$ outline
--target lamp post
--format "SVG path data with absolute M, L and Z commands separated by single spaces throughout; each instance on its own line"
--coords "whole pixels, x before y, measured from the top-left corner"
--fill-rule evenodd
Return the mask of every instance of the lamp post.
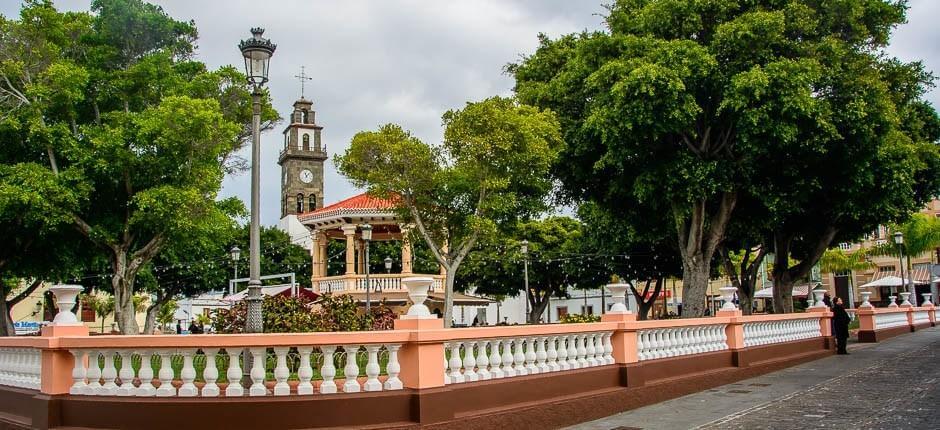
M 248 285 L 248 312 L 246 324 L 246 332 L 253 333 L 263 333 L 263 323 L 261 311 L 260 250 L 260 132 L 261 98 L 263 85 L 268 81 L 269 62 L 277 46 L 270 41 L 262 37 L 264 29 L 256 27 L 251 29 L 252 38 L 241 41 L 238 46 L 244 58 L 247 81 L 253 87 L 252 98 L 252 143 L 251 166 L 251 187 L 249 264 L 250 278 Z
M 238 262 L 240 259 L 241 254 L 241 250 L 237 246 L 233 246 L 230 251 L 230 257 L 233 262 L 234 266 L 234 274 L 233 281 L 238 279 Z M 229 291 L 229 295 L 234 294 L 234 283 L 231 289 L 233 291 Z
M 370 314 L 371 304 L 371 298 L 370 293 L 371 289 L 370 278 L 369 251 L 372 234 L 372 227 L 369 223 L 361 225 L 360 230 L 365 246 L 364 256 L 365 262 L 364 261 L 366 292 L 366 314 Z
M 908 280 L 905 276 L 904 251 L 904 240 L 902 232 L 898 231 L 893 234 L 894 241 L 898 248 L 899 254 L 900 273 L 902 279 L 902 283 L 904 286 L 906 291 L 913 293 L 912 289 L 912 285 L 913 281 L 911 279 L 911 284 L 908 283 Z M 916 295 L 913 302 L 916 307 Z M 908 270 L 907 276 L 910 277 L 910 274 Z
M 389 274 L 392 267 L 393 261 L 390 257 L 386 257 L 384 260 L 384 266 L 388 275 Z
M 529 314 L 530 312 L 529 295 L 528 266 L 528 241 L 524 239 L 521 243 L 521 251 L 524 257 L 524 277 L 525 299 L 525 313 L 526 323 L 528 323 Z

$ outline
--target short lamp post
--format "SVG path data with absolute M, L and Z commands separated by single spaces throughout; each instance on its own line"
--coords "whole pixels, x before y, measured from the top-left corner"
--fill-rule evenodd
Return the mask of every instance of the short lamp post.
M 386 257 L 384 260 L 384 266 L 388 275 L 389 274 L 392 267 L 393 261 L 390 257 Z
M 893 238 L 896 245 L 898 249 L 899 255 L 899 272 L 901 276 L 902 283 L 907 291 L 910 291 L 907 278 L 905 275 L 904 254 L 904 238 L 902 232 L 899 231 L 894 233 Z M 908 277 L 911 274 L 907 273 Z M 915 299 L 916 302 L 916 296 Z
M 364 261 L 366 296 L 366 314 L 369 315 L 371 308 L 371 298 L 370 293 L 371 289 L 370 276 L 370 265 L 369 263 L 370 259 L 369 255 L 370 249 L 370 242 L 372 238 L 372 227 L 369 223 L 361 225 L 361 236 L 365 246 L 364 255 Z
M 529 315 L 530 311 L 529 298 L 530 291 L 529 293 L 528 266 L 528 241 L 524 239 L 521 243 L 521 251 L 523 255 L 524 265 L 524 277 L 525 299 L 525 313 L 526 323 L 528 323 Z
M 260 133 L 261 99 L 263 86 L 268 80 L 269 64 L 276 47 L 271 41 L 262 37 L 265 29 L 259 28 L 251 28 L 252 38 L 241 41 L 239 47 L 244 59 L 247 81 L 252 87 L 252 139 L 251 174 L 250 231 L 249 260 L 250 279 L 248 285 L 248 312 L 246 324 L 246 332 L 253 333 L 259 333 L 263 332 L 261 285 L 260 276 Z
M 232 261 L 234 266 L 234 273 L 233 282 L 231 290 L 228 294 L 234 294 L 234 283 L 238 278 L 238 263 L 240 259 L 241 254 L 241 250 L 237 246 L 233 246 L 230 251 L 230 257 Z

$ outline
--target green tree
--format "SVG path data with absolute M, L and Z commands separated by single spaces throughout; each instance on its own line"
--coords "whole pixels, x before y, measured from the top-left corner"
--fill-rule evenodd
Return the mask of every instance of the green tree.
M 28 1 L 21 11 L 20 20 L 0 20 L 0 78 L 0 101 L 7 121 L 16 125 L 27 149 L 44 148 L 41 159 L 58 184 L 72 192 L 63 194 L 72 205 L 63 207 L 72 225 L 108 258 L 111 268 L 110 288 L 116 300 L 115 317 L 123 334 L 138 333 L 133 310 L 135 279 L 140 270 L 170 243 L 203 228 L 203 224 L 218 219 L 215 201 L 224 172 L 233 169 L 232 153 L 246 141 L 245 127 L 250 121 L 250 99 L 244 79 L 231 67 L 208 72 L 203 64 L 191 59 L 196 35 L 194 24 L 171 19 L 160 7 L 133 0 L 95 0 L 90 13 L 60 13 L 47 1 Z M 265 98 L 265 120 L 268 124 L 278 119 Z
M 606 266 L 591 264 L 580 257 L 584 228 L 578 220 L 569 217 L 553 216 L 540 220 L 523 222 L 511 229 L 482 242 L 467 259 L 458 272 L 457 280 L 461 289 L 466 290 L 472 287 L 475 293 L 490 296 L 517 296 L 522 292 L 529 304 L 528 323 L 537 324 L 552 298 L 566 298 L 569 288 L 594 289 L 604 284 L 610 277 L 611 273 Z M 526 256 L 520 251 L 522 240 L 528 241 L 529 293 L 525 294 L 524 264 Z
M 848 212 L 860 220 L 833 227 L 842 236 L 857 234 L 850 224 L 867 225 L 859 207 L 837 207 L 853 196 L 859 200 L 877 190 L 895 199 L 868 210 L 875 219 L 892 220 L 916 199 L 902 188 L 919 188 L 905 174 L 886 175 L 893 168 L 923 179 L 923 169 L 906 153 L 921 152 L 932 160 L 931 148 L 909 147 L 896 119 L 889 118 L 892 104 L 926 124 L 935 124 L 928 110 L 913 97 L 908 108 L 892 99 L 903 91 L 884 82 L 907 82 L 916 94 L 917 80 L 894 79 L 890 74 L 907 75 L 902 68 L 890 68 L 882 52 L 892 28 L 904 20 L 904 2 L 755 1 L 747 3 L 719 1 L 622 0 L 609 7 L 608 31 L 567 35 L 553 41 L 543 36 L 537 53 L 508 68 L 515 78 L 519 100 L 558 112 L 567 145 L 555 170 L 571 199 L 596 201 L 615 213 L 634 206 L 669 215 L 683 263 L 683 317 L 702 316 L 712 260 L 725 237 L 739 203 L 751 194 L 766 210 L 778 260 L 775 293 L 787 294 L 774 303 L 788 303 L 789 285 L 808 271 L 836 235 L 828 224 L 841 223 Z M 858 174 L 843 178 L 823 174 L 832 167 L 843 172 L 853 168 L 871 175 L 861 181 Z M 834 206 L 838 209 L 819 217 L 820 208 Z M 791 256 L 801 256 L 796 267 L 786 265 Z M 855 159 L 845 170 L 835 163 Z M 809 220 L 811 228 L 798 228 Z
M 461 110 L 451 110 L 442 115 L 445 128 L 443 145 L 437 146 L 425 144 L 397 125 L 385 125 L 376 130 L 355 134 L 347 151 L 335 159 L 338 169 L 356 185 L 375 195 L 396 198 L 402 216 L 417 226 L 417 233 L 446 271 L 444 324 L 451 325 L 454 281 L 461 264 L 478 242 L 501 226 L 509 225 L 543 211 L 552 184 L 548 176 L 549 165 L 555 160 L 560 142 L 559 124 L 551 112 L 517 104 L 514 100 L 495 97 L 479 102 L 469 103 Z

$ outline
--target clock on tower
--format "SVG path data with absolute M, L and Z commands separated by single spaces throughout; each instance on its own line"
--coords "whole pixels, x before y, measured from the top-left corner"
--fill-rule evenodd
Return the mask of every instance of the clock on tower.
M 294 109 L 290 117 L 290 122 L 283 132 L 284 136 L 283 148 L 278 159 L 282 174 L 281 207 L 281 218 L 315 210 L 323 206 L 323 183 L 324 161 L 328 158 L 325 148 L 321 143 L 321 133 L 322 127 L 316 124 L 312 102 L 302 97 L 293 104 Z

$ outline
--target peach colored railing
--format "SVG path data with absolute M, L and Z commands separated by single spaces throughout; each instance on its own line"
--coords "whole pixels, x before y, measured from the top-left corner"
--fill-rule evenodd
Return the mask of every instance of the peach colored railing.
M 631 314 L 608 314 L 598 323 L 507 326 L 443 329 L 441 319 L 404 319 L 396 321 L 396 330 L 371 332 L 162 336 L 88 336 L 75 331 L 84 327 L 66 327 L 72 331 L 44 330 L 44 337 L 0 338 L 0 385 L 37 389 L 48 394 L 185 397 L 322 395 L 368 391 L 433 388 L 446 385 L 637 362 L 747 348 L 828 336 L 831 314 L 824 308 L 796 314 L 741 316 L 739 311 L 725 312 L 710 318 L 639 321 Z M 859 317 L 871 319 L 902 316 L 908 324 L 935 322 L 934 307 L 919 308 L 859 309 Z

